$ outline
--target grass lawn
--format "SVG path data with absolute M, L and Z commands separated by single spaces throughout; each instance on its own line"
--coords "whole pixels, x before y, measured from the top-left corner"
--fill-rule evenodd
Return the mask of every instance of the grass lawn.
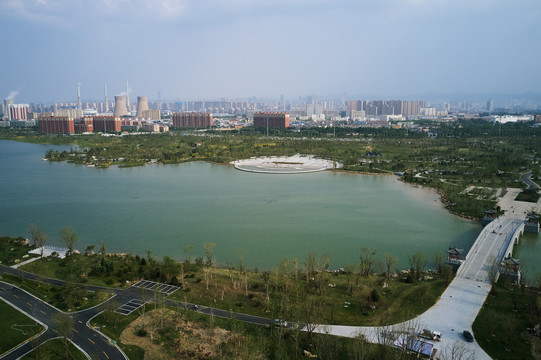
M 532 341 L 537 341 L 539 347 L 539 339 L 535 339 L 529 335 L 526 329 L 539 322 L 539 315 L 532 315 L 530 310 L 532 303 L 538 303 L 541 299 L 536 291 L 532 288 L 526 288 L 523 293 L 520 288 L 516 286 L 506 287 L 502 285 L 500 280 L 496 287 L 497 296 L 492 293 L 488 297 L 473 325 L 474 337 L 479 344 L 492 358 L 500 360 L 529 359 L 535 359 L 532 355 Z
M 16 263 L 16 260 L 24 261 L 28 259 L 33 257 L 37 257 L 37 255 L 29 255 L 28 253 L 32 248 L 26 243 L 26 239 L 21 237 L 17 238 L 13 238 L 6 236 L 0 236 L 0 263 L 10 266 Z M 22 257 L 28 255 L 27 259 Z
M 373 275 L 361 277 L 352 291 L 348 290 L 346 275 L 339 273 L 324 273 L 316 275 L 323 278 L 319 286 L 312 281 L 308 284 L 303 280 L 286 279 L 291 282 L 286 285 L 280 285 L 281 289 L 274 286 L 273 276 L 268 280 L 269 294 L 269 302 L 266 301 L 266 284 L 261 274 L 249 273 L 248 288 L 237 285 L 243 281 L 237 270 L 213 269 L 208 288 L 204 279 L 207 275 L 195 274 L 186 278 L 183 287 L 168 298 L 239 312 L 270 318 L 281 318 L 291 321 L 308 321 L 306 313 L 309 304 L 317 304 L 317 317 L 319 321 L 331 324 L 350 325 L 388 325 L 411 319 L 425 311 L 436 302 L 449 283 L 434 274 L 433 279 L 411 283 L 407 283 L 399 276 L 386 280 L 384 276 Z M 368 299 L 377 292 L 377 298 Z M 351 284 L 356 280 L 350 279 Z
M 3 280 L 15 285 L 50 304 L 63 311 L 77 311 L 92 307 L 101 303 L 109 298 L 111 294 L 103 292 L 96 292 L 88 291 L 83 287 L 77 287 L 72 284 L 68 286 L 60 287 L 31 280 L 18 278 L 12 275 L 4 275 Z
M 90 285 L 109 287 L 121 288 L 126 286 L 125 280 L 111 274 L 99 274 L 97 277 L 90 273 L 93 267 L 99 259 L 98 256 L 85 256 L 79 255 L 76 262 L 66 262 L 60 259 L 47 258 L 32 262 L 21 267 L 22 270 L 41 275 L 41 276 L 59 279 L 76 283 L 82 283 Z M 115 256 L 108 256 L 111 262 L 118 263 L 122 263 L 122 258 Z M 128 273 L 126 276 L 132 275 Z
M 26 360 L 53 359 L 65 359 L 65 346 L 61 339 L 53 339 L 43 344 L 29 353 L 25 355 L 22 359 Z M 70 343 L 69 346 L 69 360 L 87 360 L 86 356 L 78 349 L 74 345 Z
M 429 274 L 424 281 L 404 282 L 405 275 L 396 275 L 388 279 L 381 275 L 362 276 L 355 272 L 330 272 L 324 271 L 312 274 L 311 279 L 306 282 L 306 274 L 302 271 L 295 272 L 290 264 L 267 272 L 240 272 L 236 269 L 231 269 L 197 266 L 192 263 L 189 267 L 185 266 L 184 276 L 178 274 L 173 284 L 182 288 L 169 297 L 178 300 L 271 318 L 282 318 L 292 321 L 310 321 L 310 319 L 331 324 L 352 325 L 389 325 L 410 319 L 423 312 L 435 303 L 446 288 L 448 281 L 438 274 Z M 115 286 L 126 286 L 126 281 L 132 282 L 144 277 L 148 279 L 161 265 L 143 264 L 142 258 L 92 255 L 94 256 L 78 256 L 75 261 L 69 262 L 58 259 L 44 259 L 25 265 L 24 270 L 48 276 L 80 283 Z M 316 308 L 316 312 L 306 314 L 310 304 Z M 48 298 L 55 294 L 47 294 Z M 178 262 L 175 267 L 180 268 Z
M 140 310 L 138 310 L 129 315 L 123 315 L 110 311 L 106 311 L 93 318 L 90 325 L 98 327 L 101 332 L 113 340 L 116 341 L 119 346 L 129 358 L 131 360 L 144 360 L 144 350 L 136 346 L 124 344 L 119 340 L 121 334 L 127 326 L 141 315 Z M 154 305 L 147 305 L 145 310 L 148 311 L 154 309 Z
M 515 201 L 521 201 L 528 202 L 537 203 L 537 202 L 541 196 L 541 195 L 535 192 L 529 192 L 523 191 L 519 193 L 515 199 Z
M 2 322 L 2 336 L 0 336 L 0 354 L 4 353 L 40 332 L 43 328 L 43 327 L 14 308 L 0 299 L 0 311 Z

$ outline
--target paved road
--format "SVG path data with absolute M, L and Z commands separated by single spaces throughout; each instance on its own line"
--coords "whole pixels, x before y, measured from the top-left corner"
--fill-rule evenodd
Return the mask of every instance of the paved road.
M 63 336 L 56 331 L 57 325 L 54 319 L 61 311 L 17 287 L 4 282 L 0 282 L 0 297 L 17 309 L 45 326 L 46 330 L 39 335 L 35 341 L 27 342 L 13 351 L 5 355 L 2 359 L 16 359 L 33 350 L 33 346 L 37 343 L 41 344 L 44 341 Z M 119 348 L 109 343 L 108 339 L 86 325 L 85 316 L 80 313 L 67 314 L 74 320 L 73 332 L 70 338 L 76 345 L 93 359 L 124 359 L 126 358 Z
M 508 233 L 514 231 L 517 225 L 517 221 L 509 218 L 498 218 L 485 227 L 470 250 L 466 260 L 458 271 L 456 276 L 435 305 L 422 314 L 409 321 L 391 326 L 381 327 L 366 327 L 323 325 L 319 325 L 315 331 L 319 332 L 348 337 L 354 337 L 360 334 L 365 336 L 367 340 L 376 343 L 382 341 L 382 332 L 387 331 L 403 332 L 413 328 L 419 330 L 424 328 L 442 332 L 442 342 L 433 343 L 439 355 L 446 355 L 450 358 L 451 351 L 460 347 L 463 352 L 473 355 L 475 359 L 483 360 L 492 358 L 475 342 L 471 343 L 465 342 L 462 334 L 462 330 L 468 330 L 473 333 L 471 327 L 490 291 L 491 287 L 489 273 L 494 258 L 496 258 L 505 242 Z
M 527 189 L 529 190 L 536 191 L 540 189 L 539 185 L 531 180 L 532 171 L 529 172 L 521 175 L 521 180 L 527 185 Z
M 152 290 L 133 286 L 126 289 L 118 289 L 87 285 L 81 285 L 92 291 L 102 291 L 113 293 L 113 297 L 101 304 L 92 308 L 67 314 L 74 320 L 73 332 L 70 337 L 71 341 L 93 359 L 128 359 L 125 355 L 117 346 L 110 343 L 104 335 L 88 326 L 88 321 L 103 311 L 111 308 L 111 303 L 119 306 L 135 299 L 145 302 L 154 301 L 156 293 Z M 3 360 L 16 359 L 33 350 L 36 345 L 60 336 L 55 330 L 56 326 L 53 317 L 61 311 L 13 285 L 0 281 L 0 297 L 13 306 L 47 328 L 31 342 L 27 342 L 1 358 Z M 266 326 L 273 324 L 270 319 L 208 307 L 166 299 L 166 303 L 171 306 L 180 307 L 209 315 L 225 318 L 234 318 L 240 321 Z M 14 269 L 0 264 L 0 272 L 13 275 L 18 277 L 22 275 L 27 279 L 42 281 L 57 286 L 62 286 L 66 283 L 61 280 L 41 277 L 18 269 Z
M 462 330 L 470 330 L 473 323 L 491 289 L 489 274 L 494 258 L 498 257 L 509 233 L 515 231 L 519 223 L 512 218 L 498 218 L 485 227 L 468 253 L 466 261 L 461 266 L 454 279 L 435 305 L 412 320 L 391 326 L 381 327 L 366 327 L 327 325 L 322 324 L 310 326 L 317 332 L 348 337 L 355 337 L 362 333 L 370 342 L 381 342 L 382 331 L 405 331 L 412 328 L 419 330 L 426 328 L 442 332 L 444 340 L 434 345 L 440 355 L 448 354 L 458 346 L 478 359 L 491 359 L 476 342 L 470 343 L 465 342 L 462 336 Z M 104 336 L 86 326 L 88 320 L 107 308 L 111 299 L 96 307 L 71 314 L 76 322 L 72 340 L 94 359 L 122 359 L 125 355 L 116 347 L 110 345 Z M 60 311 L 27 293 L 10 285 L 9 288 L 0 292 L 0 296 L 50 328 L 38 337 L 44 340 L 54 336 L 52 332 L 55 326 L 51 317 Z M 194 310 L 210 315 L 226 318 L 234 317 L 238 320 L 266 326 L 273 324 L 270 319 L 202 306 L 196 308 L 195 304 L 166 300 L 167 305 Z M 140 299 L 144 301 L 153 301 L 154 291 L 132 287 L 125 289 L 114 289 L 95 286 L 87 286 L 88 290 L 113 292 L 117 303 L 122 304 L 132 299 Z M 17 276 L 21 274 L 30 279 L 38 279 L 36 275 L 25 273 L 19 270 L 0 265 L 0 270 Z M 65 282 L 55 279 L 44 279 L 50 283 L 61 287 Z M 31 343 L 26 343 L 16 354 L 31 350 Z M 4 359 L 13 359 L 18 358 L 9 353 Z M 306 331 L 306 324 L 301 325 Z

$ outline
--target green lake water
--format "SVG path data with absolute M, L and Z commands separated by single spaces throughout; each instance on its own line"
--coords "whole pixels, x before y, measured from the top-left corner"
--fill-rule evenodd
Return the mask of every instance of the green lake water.
M 0 235 L 28 236 L 28 225 L 32 223 L 42 226 L 53 244 L 60 245 L 58 233 L 62 227 L 71 226 L 79 236 L 78 249 L 83 250 L 87 245 L 105 243 L 108 251 L 144 254 L 148 250 L 158 257 L 168 255 L 179 260 L 184 259 L 184 243 L 194 244 L 194 256 L 204 256 L 203 243 L 215 243 L 214 255 L 219 265 L 236 264 L 239 251 L 245 253 L 245 261 L 250 268 L 271 269 L 283 259 L 296 257 L 302 265 L 309 251 L 332 255 L 331 268 L 335 269 L 359 261 L 360 249 L 366 247 L 376 249 L 376 257 L 382 261 L 385 253 L 395 254 L 400 260 L 399 268 L 406 268 L 408 255 L 421 250 L 431 262 L 435 253 L 451 246 L 469 249 L 481 230 L 481 226 L 448 213 L 443 207 L 436 192 L 402 183 L 393 176 L 368 176 L 330 172 L 288 175 L 253 174 L 236 170 L 232 167 L 199 162 L 171 165 L 149 165 L 142 167 L 100 169 L 66 163 L 53 163 L 41 160 L 47 150 L 53 146 L 0 141 Z M 533 239 L 531 247 L 539 254 L 539 244 Z

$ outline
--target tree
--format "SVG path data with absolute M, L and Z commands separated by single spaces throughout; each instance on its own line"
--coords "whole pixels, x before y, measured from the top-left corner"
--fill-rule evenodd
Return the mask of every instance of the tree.
M 497 293 L 495 286 L 498 280 L 500 273 L 500 264 L 497 259 L 496 257 L 492 256 L 488 259 L 488 278 L 492 286 L 492 289 L 493 293 Z
M 409 266 L 410 264 L 410 270 L 415 279 L 419 279 L 421 274 L 424 270 L 426 266 L 427 261 L 425 256 L 422 252 L 418 252 L 416 253 L 408 256 Z
M 372 267 L 374 264 L 374 256 L 376 252 L 376 250 L 375 249 L 365 248 L 361 248 L 360 263 L 361 268 L 360 270 L 363 276 L 367 276 L 370 274 Z
M 434 262 L 436 269 L 439 272 L 437 273 L 441 273 L 443 269 L 444 261 L 445 257 L 444 253 L 440 251 L 441 252 L 437 252 L 434 256 Z
M 214 262 L 213 255 L 213 250 L 215 246 L 215 243 L 204 243 L 203 245 L 206 257 L 206 266 L 210 267 L 212 266 Z
M 185 245 L 184 243 L 184 251 L 186 258 L 185 263 L 186 261 L 187 267 L 187 271 L 189 271 L 190 266 L 194 248 L 193 244 L 186 243 Z
M 163 259 L 163 263 L 161 268 L 161 272 L 165 275 L 166 283 L 170 283 L 173 277 L 177 276 L 179 272 L 179 267 L 177 263 L 171 257 L 167 256 L 166 255 Z
M 93 254 L 93 253 L 95 246 L 96 245 L 88 245 L 85 250 L 85 255 L 88 256 L 92 254 Z
M 60 336 L 63 337 L 63 342 L 65 349 L 65 353 L 66 359 L 69 359 L 69 347 L 70 339 L 69 339 L 73 332 L 73 327 L 75 323 L 74 319 L 73 319 L 67 314 L 59 312 L 53 316 L 53 320 L 55 324 L 55 329 Z
M 106 255 L 107 254 L 105 245 L 103 241 L 101 243 L 99 252 L 100 256 L 105 257 Z
M 304 264 L 305 266 L 306 274 L 307 278 L 307 282 L 309 282 L 312 278 L 315 267 L 316 256 L 316 252 L 312 251 L 310 251 L 306 260 Z
M 244 273 L 245 269 L 244 260 L 246 256 L 246 251 L 243 249 L 239 249 L 241 250 L 237 250 L 238 264 L 238 269 L 240 273 Z
M 61 240 L 65 243 L 68 249 L 67 256 L 71 256 L 74 252 L 74 247 L 78 240 L 78 236 L 77 235 L 71 227 L 65 227 L 60 230 L 60 236 Z
M 456 340 L 455 342 L 449 345 L 443 349 L 442 354 L 442 359 L 455 360 L 474 360 L 476 357 L 476 353 L 465 346 L 463 342 Z
M 35 247 L 40 248 L 40 254 L 42 258 L 43 256 L 44 247 L 48 239 L 48 236 L 44 233 L 42 228 L 38 227 L 34 224 L 30 224 L 29 226 L 29 230 L 31 235 L 32 242 Z
M 394 269 L 398 263 L 398 259 L 396 256 L 389 254 L 385 253 L 384 255 L 385 257 L 386 275 L 388 279 L 391 275 Z

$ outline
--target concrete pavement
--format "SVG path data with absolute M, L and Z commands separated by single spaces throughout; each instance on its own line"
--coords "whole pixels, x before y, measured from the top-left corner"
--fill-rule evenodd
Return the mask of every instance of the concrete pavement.
M 0 282 L 0 297 L 12 306 L 36 321 L 44 325 L 47 328 L 31 342 L 28 341 L 20 346 L 5 354 L 1 359 L 18 359 L 33 350 L 34 346 L 54 338 L 63 337 L 56 330 L 58 325 L 55 321 L 55 318 L 61 311 L 47 303 L 35 297 L 29 293 L 15 286 L 4 282 Z M 112 344 L 102 335 L 93 329 L 89 328 L 81 319 L 81 314 L 73 313 L 63 313 L 72 318 L 74 323 L 70 337 L 70 340 L 86 354 L 90 359 L 128 359 L 118 347 Z
M 348 337 L 364 336 L 368 341 L 376 343 L 386 340 L 382 337 L 382 332 L 410 332 L 412 328 L 416 332 L 425 328 L 442 333 L 442 342 L 437 342 L 430 341 L 438 351 L 438 356 L 448 354 L 457 349 L 480 360 L 488 360 L 492 358 L 480 347 L 476 341 L 469 343 L 465 341 L 462 335 L 462 331 L 467 330 L 473 333 L 472 325 L 483 305 L 491 289 L 490 273 L 493 267 L 494 259 L 498 258 L 509 234 L 519 231 L 517 222 L 513 219 L 507 218 L 498 218 L 485 227 L 470 250 L 465 261 L 459 269 L 455 278 L 443 293 L 438 302 L 422 314 L 409 321 L 390 326 L 378 327 L 367 327 L 324 325 L 317 325 L 316 332 Z

